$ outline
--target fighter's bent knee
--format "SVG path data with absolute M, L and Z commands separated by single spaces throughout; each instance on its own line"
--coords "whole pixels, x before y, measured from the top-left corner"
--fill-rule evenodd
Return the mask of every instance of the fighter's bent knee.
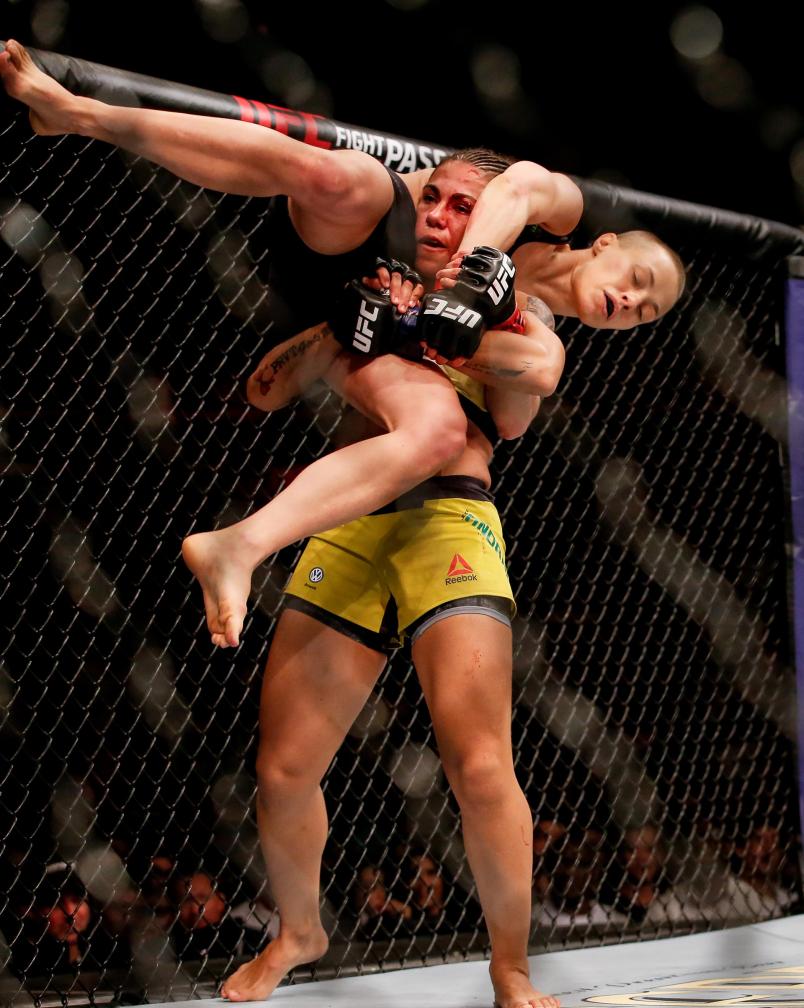
M 340 151 L 322 151 L 317 152 L 318 156 L 310 159 L 307 171 L 305 202 L 325 215 L 335 214 L 348 218 L 374 207 L 378 201 L 389 204 L 393 198 L 393 188 L 387 172 L 373 157 L 362 152 L 346 150 Z
M 446 465 L 457 459 L 466 448 L 467 438 L 466 422 L 462 413 L 457 410 L 440 414 L 436 413 L 423 417 L 423 433 L 416 440 L 414 449 L 423 478 L 436 473 Z

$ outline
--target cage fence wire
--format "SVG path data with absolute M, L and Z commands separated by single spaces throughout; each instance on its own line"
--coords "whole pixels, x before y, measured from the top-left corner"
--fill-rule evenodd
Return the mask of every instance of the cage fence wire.
M 272 254 L 261 228 L 266 203 L 199 190 L 144 161 L 80 138 L 33 138 L 24 115 L 9 105 L 0 134 L 0 321 L 6 347 L 1 394 L 3 638 L 0 690 L 3 753 L 0 932 L 4 991 L 150 999 L 204 992 L 276 934 L 278 924 L 256 839 L 254 770 L 260 677 L 285 582 L 300 548 L 286 548 L 258 569 L 243 645 L 234 653 L 209 645 L 199 591 L 179 558 L 180 541 L 190 531 L 228 524 L 269 499 L 301 468 L 329 449 L 346 417 L 337 396 L 318 389 L 287 410 L 262 415 L 244 399 L 244 380 L 267 347 L 280 339 L 264 269 Z M 658 324 L 628 333 L 594 332 L 568 319 L 559 324 L 568 364 L 560 387 L 524 438 L 498 445 L 493 475 L 517 601 L 513 727 L 517 772 L 535 816 L 533 949 L 624 941 L 769 919 L 802 908 L 794 753 L 795 707 L 786 588 L 785 521 L 786 390 L 779 332 L 784 259 L 794 246 L 764 234 L 736 243 L 728 230 L 676 221 L 672 239 L 690 269 L 682 305 Z M 484 955 L 488 940 L 461 842 L 458 810 L 440 769 L 430 722 L 407 653 L 401 651 L 388 666 L 327 775 L 324 787 L 331 823 L 322 876 L 323 914 L 333 944 L 315 975 Z

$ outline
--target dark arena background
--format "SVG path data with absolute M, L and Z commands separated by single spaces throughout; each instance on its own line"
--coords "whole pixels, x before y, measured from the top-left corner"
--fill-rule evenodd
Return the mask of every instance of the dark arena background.
M 795 227 L 804 181 L 801 115 L 737 50 L 752 29 L 762 43 L 768 26 L 724 21 L 710 7 L 680 8 L 662 16 L 663 59 L 678 72 L 676 119 L 639 72 L 658 40 L 661 4 L 640 48 L 630 19 L 633 65 L 603 61 L 618 83 L 598 94 L 556 89 L 559 108 L 574 95 L 578 130 L 598 137 L 604 161 L 573 145 L 568 111 L 547 144 L 556 111 L 534 100 L 533 71 L 502 29 L 469 51 L 465 104 L 485 111 L 451 122 L 446 108 L 424 108 L 378 75 L 375 49 L 366 50 L 373 111 L 319 79 L 296 48 L 287 12 L 272 25 L 238 0 L 182 6 L 186 42 L 199 44 L 192 74 L 154 64 L 169 45 L 162 31 L 147 52 L 118 25 L 92 53 L 81 49 L 111 16 L 47 0 L 9 5 L 3 34 L 40 47 L 43 65 L 73 88 L 114 100 L 240 116 L 343 146 L 374 135 L 377 154 L 408 170 L 452 146 L 481 141 L 577 174 L 587 200 L 581 240 L 608 228 L 649 227 L 676 247 L 689 267 L 682 305 L 659 324 L 625 334 L 595 332 L 563 320 L 566 376 L 525 437 L 497 446 L 494 475 L 516 595 L 514 739 L 518 774 L 533 811 L 535 864 L 532 951 L 614 943 L 724 928 L 798 913 L 802 908 L 793 595 L 789 560 L 796 527 L 789 496 L 802 448 L 789 445 L 785 349 L 785 283 L 800 270 L 804 239 Z M 0 98 L 0 325 L 3 337 L 0 444 L 4 483 L 0 554 L 3 577 L 0 990 L 6 1003 L 144 1003 L 213 995 L 219 980 L 276 934 L 277 922 L 259 853 L 253 812 L 259 680 L 285 580 L 300 550 L 285 549 L 258 571 L 243 646 L 216 653 L 207 642 L 199 591 L 179 559 L 179 542 L 190 530 L 229 524 L 266 500 L 336 440 L 342 405 L 325 391 L 267 417 L 245 403 L 244 379 L 277 335 L 261 230 L 265 204 L 201 190 L 97 142 L 34 137 L 19 106 Z M 325 779 L 331 830 L 323 867 L 324 917 L 334 941 L 315 978 L 484 957 L 488 943 L 425 707 L 406 653 L 393 659 Z M 450 76 L 445 50 L 465 46 L 480 5 L 450 21 L 446 4 L 400 1 L 370 7 L 387 33 L 419 33 L 436 70 Z M 407 920 L 369 914 L 357 875 L 378 868 L 389 896 L 411 906 L 422 857 L 438 872 L 443 909 Z M 154 76 L 149 81 L 51 56 L 47 49 Z M 698 100 L 717 112 L 721 135 L 682 109 Z M 278 113 L 273 104 L 305 109 L 313 117 Z M 518 71 L 501 74 L 507 48 Z M 577 45 L 590 50 L 594 22 Z

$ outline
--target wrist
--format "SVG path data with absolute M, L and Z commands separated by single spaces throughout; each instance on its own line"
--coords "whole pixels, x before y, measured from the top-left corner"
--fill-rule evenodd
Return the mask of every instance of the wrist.
M 494 326 L 494 329 L 501 331 L 508 331 L 523 334 L 525 330 L 525 326 L 524 317 L 520 308 L 516 305 L 511 315 L 506 319 Z

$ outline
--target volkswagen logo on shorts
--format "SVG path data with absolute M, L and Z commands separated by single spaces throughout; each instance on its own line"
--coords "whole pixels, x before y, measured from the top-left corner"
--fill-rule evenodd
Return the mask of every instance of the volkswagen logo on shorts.
M 324 570 L 320 567 L 316 566 L 310 570 L 309 575 L 309 581 L 314 584 L 316 584 L 322 581 L 324 577 Z

